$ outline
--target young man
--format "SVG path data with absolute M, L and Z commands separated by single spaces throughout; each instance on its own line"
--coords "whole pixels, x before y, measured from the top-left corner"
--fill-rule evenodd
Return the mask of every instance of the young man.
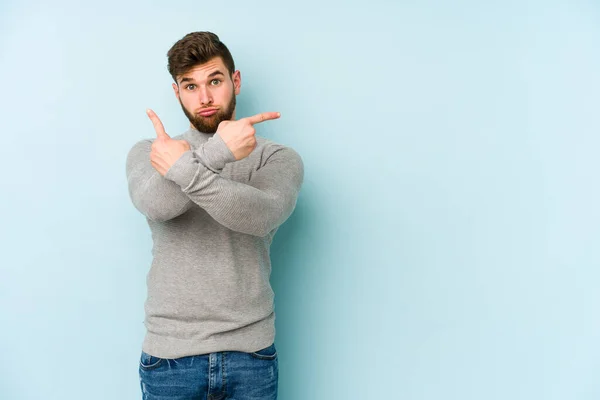
M 126 165 L 129 193 L 133 204 L 147 219 L 153 238 L 153 261 L 147 277 L 148 296 L 145 305 L 147 333 L 142 348 L 139 370 L 143 399 L 277 399 L 278 361 L 274 341 L 274 296 L 269 279 L 271 270 L 269 248 L 276 230 L 293 213 L 304 176 L 303 160 L 293 149 L 256 136 L 254 125 L 279 117 L 279 113 L 268 112 L 236 120 L 236 96 L 240 93 L 241 77 L 227 48 L 214 33 L 194 31 L 176 42 L 168 52 L 168 69 L 174 80 L 174 93 L 190 123 L 189 130 L 171 139 L 155 112 L 147 110 L 157 138 L 138 141 L 129 152 Z

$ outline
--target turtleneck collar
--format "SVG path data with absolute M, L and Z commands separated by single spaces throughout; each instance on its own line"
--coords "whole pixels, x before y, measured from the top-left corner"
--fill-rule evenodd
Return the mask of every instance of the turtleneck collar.
M 203 143 L 207 141 L 214 136 L 214 133 L 206 133 L 199 131 L 195 128 L 189 127 L 183 134 L 184 139 L 189 142 L 192 147 L 196 147 Z

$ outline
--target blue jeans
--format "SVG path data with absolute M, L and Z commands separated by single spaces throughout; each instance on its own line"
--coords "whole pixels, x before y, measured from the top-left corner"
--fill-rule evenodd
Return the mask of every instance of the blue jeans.
M 270 346 L 254 353 L 230 351 L 171 359 L 154 357 L 142 351 L 139 369 L 140 380 L 143 400 L 276 400 L 278 385 L 278 362 L 277 353 L 274 343 Z

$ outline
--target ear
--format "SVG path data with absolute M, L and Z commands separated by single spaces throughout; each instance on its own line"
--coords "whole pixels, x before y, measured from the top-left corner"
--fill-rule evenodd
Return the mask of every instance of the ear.
M 174 82 L 172 85 L 172 86 L 177 99 L 180 100 L 179 95 L 179 89 L 178 84 L 177 86 Z
M 241 87 L 241 74 L 239 70 L 236 70 L 233 74 L 232 79 L 234 86 L 235 91 L 235 95 L 239 95 Z

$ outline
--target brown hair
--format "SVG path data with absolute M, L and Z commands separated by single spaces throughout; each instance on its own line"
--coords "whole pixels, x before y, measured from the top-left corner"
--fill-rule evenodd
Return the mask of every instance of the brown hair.
M 217 35 L 211 32 L 193 32 L 187 34 L 173 45 L 167 54 L 168 60 L 168 70 L 177 84 L 177 77 L 184 74 L 196 66 L 205 63 L 215 57 L 220 57 L 231 75 L 235 72 L 235 67 L 233 59 L 227 47 L 222 43 Z

